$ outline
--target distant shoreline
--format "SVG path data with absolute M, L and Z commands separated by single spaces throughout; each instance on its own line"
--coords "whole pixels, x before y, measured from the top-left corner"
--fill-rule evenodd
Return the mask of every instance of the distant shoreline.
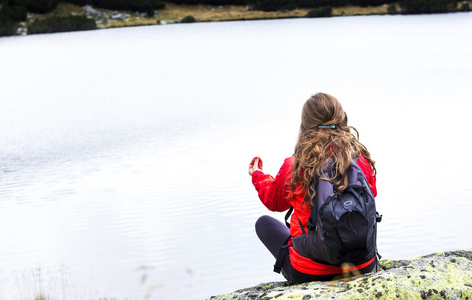
M 310 9 L 298 9 L 282 11 L 274 11 L 268 12 L 253 10 L 248 6 L 227 5 L 221 6 L 200 4 L 196 5 L 181 5 L 169 2 L 165 2 L 167 8 L 157 11 L 153 17 L 149 17 L 142 13 L 137 13 L 126 11 L 115 11 L 111 10 L 94 8 L 90 11 L 86 11 L 85 7 L 64 3 L 60 3 L 56 10 L 45 15 L 28 14 L 28 22 L 53 15 L 58 16 L 83 15 L 95 19 L 98 28 L 108 28 L 149 25 L 181 23 L 179 22 L 187 16 L 193 16 L 197 22 L 233 21 L 250 20 L 277 19 L 298 18 L 305 17 Z M 372 7 L 362 7 L 352 6 L 333 8 L 332 16 L 382 15 L 388 13 L 386 5 Z
M 46 19 L 52 17 L 86 16 L 89 19 L 95 20 L 96 25 L 98 29 L 153 25 L 160 25 L 180 23 L 185 23 L 184 18 L 190 16 L 192 17 L 190 22 L 215 22 L 232 21 L 255 20 L 264 20 L 298 18 L 302 18 L 306 17 L 310 9 L 297 9 L 291 10 L 263 12 L 265 11 L 254 10 L 249 6 L 228 5 L 220 6 L 200 4 L 198 5 L 180 5 L 173 3 L 165 2 L 166 8 L 155 12 L 154 16 L 150 17 L 143 13 L 138 13 L 126 11 L 116 11 L 82 6 L 66 3 L 60 3 L 54 11 L 46 14 L 34 14 L 28 13 L 26 22 L 21 22 L 16 35 L 28 35 L 27 29 L 28 25 L 37 20 Z M 398 3 L 386 5 L 361 7 L 357 6 L 332 7 L 331 17 L 346 16 L 359 16 L 380 15 L 397 14 L 392 12 L 392 7 L 396 12 L 400 12 L 400 7 Z M 470 0 L 465 2 L 472 4 L 472 0 Z

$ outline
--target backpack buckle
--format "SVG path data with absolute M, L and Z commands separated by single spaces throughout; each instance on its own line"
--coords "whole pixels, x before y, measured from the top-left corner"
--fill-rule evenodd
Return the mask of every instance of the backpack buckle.
M 376 222 L 378 223 L 382 221 L 382 219 L 383 215 L 380 215 L 377 211 L 376 213 Z
M 307 225 L 308 230 L 311 231 L 317 231 L 317 226 L 315 225 L 316 226 L 311 225 Z

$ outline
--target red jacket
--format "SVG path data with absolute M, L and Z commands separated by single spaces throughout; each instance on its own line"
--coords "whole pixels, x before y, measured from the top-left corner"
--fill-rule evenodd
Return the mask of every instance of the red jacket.
M 261 202 L 271 211 L 282 212 L 293 206 L 294 210 L 291 219 L 290 234 L 293 237 L 303 234 L 298 221 L 299 219 L 307 231 L 306 227 L 310 214 L 310 206 L 302 207 L 302 203 L 305 195 L 305 190 L 291 198 L 288 198 L 290 191 L 290 187 L 287 183 L 291 175 L 293 156 L 285 160 L 275 179 L 270 174 L 265 174 L 261 171 L 255 171 L 252 175 L 252 181 L 258 193 Z M 290 248 L 290 260 L 293 267 L 302 273 L 316 275 L 324 275 L 342 273 L 342 270 L 338 267 L 317 263 L 310 259 L 302 256 L 295 251 L 292 246 Z M 357 162 L 365 175 L 372 191 L 375 197 L 377 195 L 376 184 L 376 178 L 373 174 L 373 171 L 368 161 L 361 155 Z M 364 264 L 356 268 L 359 269 L 368 264 Z

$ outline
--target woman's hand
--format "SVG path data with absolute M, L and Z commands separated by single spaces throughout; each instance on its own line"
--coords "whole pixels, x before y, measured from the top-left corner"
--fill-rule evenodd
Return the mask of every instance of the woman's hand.
M 249 165 L 249 175 L 252 176 L 253 172 L 257 170 L 263 171 L 263 163 L 260 157 L 256 156 L 251 161 Z

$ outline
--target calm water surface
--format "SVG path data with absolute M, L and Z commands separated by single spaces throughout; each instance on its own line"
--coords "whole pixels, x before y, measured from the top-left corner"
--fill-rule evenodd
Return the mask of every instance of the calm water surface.
M 302 103 L 315 91 L 326 91 L 338 97 L 378 165 L 378 209 L 385 217 L 379 228 L 379 249 L 384 258 L 407 258 L 444 250 L 472 247 L 471 188 L 470 130 L 472 50 L 472 13 L 445 15 L 356 17 L 157 26 L 7 38 L 0 39 L 0 299 L 31 299 L 42 293 L 53 299 L 145 299 L 201 299 L 263 282 L 283 279 L 272 271 L 273 260 L 254 234 L 254 221 L 264 213 L 282 219 L 284 214 L 268 213 L 258 200 L 247 173 L 247 165 L 254 154 L 263 157 L 266 171 L 275 175 L 284 159 L 291 155 L 296 140 Z

